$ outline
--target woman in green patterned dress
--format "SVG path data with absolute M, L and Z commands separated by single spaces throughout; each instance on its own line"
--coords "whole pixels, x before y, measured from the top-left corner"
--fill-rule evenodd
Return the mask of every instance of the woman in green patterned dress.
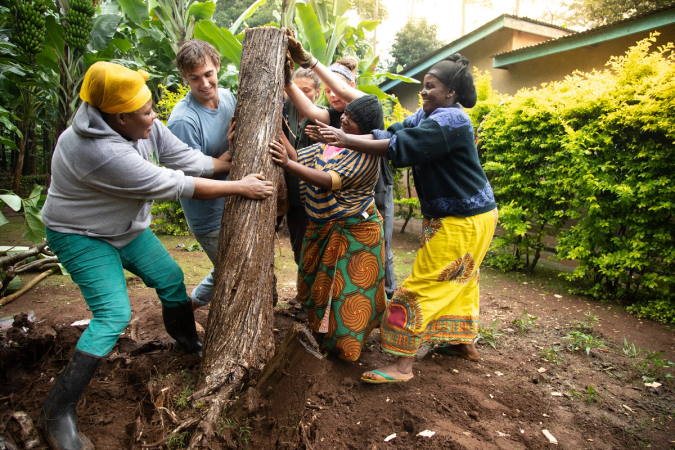
M 385 298 L 383 259 L 384 250 L 381 218 L 374 203 L 374 189 L 378 176 L 379 158 L 324 144 L 317 144 L 298 150 L 296 156 L 292 148 L 273 142 L 270 146 L 274 161 L 300 180 L 300 191 L 309 220 L 300 261 L 297 286 L 299 299 L 306 311 L 309 323 L 319 343 L 326 349 L 336 352 L 341 359 L 352 362 L 359 358 L 363 343 L 373 329 L 378 326 L 386 305 Z M 341 128 L 350 134 L 363 134 L 379 127 L 382 121 L 382 108 L 376 96 L 368 95 L 352 101 L 346 108 L 341 120 Z

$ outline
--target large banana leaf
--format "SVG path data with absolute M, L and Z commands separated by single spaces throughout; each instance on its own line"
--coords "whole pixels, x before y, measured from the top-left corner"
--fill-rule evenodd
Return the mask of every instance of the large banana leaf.
M 295 17 L 302 22 L 302 26 L 305 36 L 309 43 L 311 53 L 321 62 L 325 65 L 331 64 L 326 60 L 327 46 L 321 25 L 316 15 L 312 6 L 299 3 L 295 6 L 298 13 L 299 14 Z
M 108 47 L 116 31 L 121 19 L 122 18 L 114 14 L 104 14 L 96 16 L 93 20 L 93 28 L 91 34 L 90 47 L 96 51 L 102 51 Z
M 148 5 L 142 0 L 117 0 L 117 4 L 118 3 L 123 13 L 131 20 L 133 24 L 140 26 L 147 20 L 149 19 L 149 12 Z
M 285 7 L 282 11 L 280 21 L 282 27 L 288 28 L 292 28 L 294 22 L 295 12 L 296 0 L 288 0 L 285 2 Z
M 333 17 L 342 17 L 351 7 L 351 0 L 330 0 L 333 4 Z
M 21 197 L 11 193 L 6 194 L 0 194 L 0 201 L 1 201 L 15 211 L 19 211 L 22 205 Z
M 224 28 L 220 28 L 210 20 L 203 20 L 196 23 L 194 37 L 208 42 L 215 46 L 222 55 L 231 61 L 239 68 L 241 59 L 242 45 L 228 29 Z
M 260 6 L 264 5 L 268 0 L 258 0 L 244 11 L 234 22 L 228 30 L 234 35 L 243 22 L 254 14 Z
M 45 24 L 45 45 L 51 47 L 56 51 L 59 56 L 63 55 L 64 50 L 65 46 L 63 26 L 57 22 L 54 16 L 50 15 L 46 17 Z
M 310 0 L 304 1 L 300 0 L 299 3 L 312 7 L 315 12 L 320 23 L 322 28 L 327 28 L 329 25 L 329 21 L 330 15 L 325 3 L 321 0 Z
M 419 80 L 409 77 L 398 74 L 387 72 L 382 73 L 365 73 L 361 75 L 362 77 L 371 76 L 379 77 L 384 76 L 392 80 L 399 80 L 408 83 L 419 84 L 420 82 Z
M 381 22 L 378 20 L 364 20 L 359 23 L 356 28 L 359 29 L 365 29 L 372 32 L 379 24 Z
M 120 52 L 125 53 L 130 50 L 133 46 L 133 45 L 129 40 L 122 38 L 114 38 L 111 43 L 120 51 Z
M 389 100 L 396 101 L 395 97 L 393 97 L 387 94 L 375 85 L 359 85 L 358 88 L 361 91 L 367 94 L 376 95 L 380 101 Z
M 189 9 L 189 16 L 193 16 L 196 21 L 202 20 L 211 19 L 215 10 L 216 6 L 213 1 L 208 1 L 204 2 L 197 2 L 192 4 Z
M 34 243 L 40 243 L 45 237 L 45 226 L 42 218 L 40 209 L 38 204 L 40 200 L 40 195 L 43 188 L 40 186 L 36 186 L 31 193 L 29 198 L 22 200 L 24 211 L 26 230 L 23 235 L 24 238 Z
M 347 17 L 337 17 L 336 22 L 333 28 L 332 34 L 328 43 L 325 56 L 326 65 L 330 64 L 332 61 L 337 48 L 341 40 L 348 21 Z

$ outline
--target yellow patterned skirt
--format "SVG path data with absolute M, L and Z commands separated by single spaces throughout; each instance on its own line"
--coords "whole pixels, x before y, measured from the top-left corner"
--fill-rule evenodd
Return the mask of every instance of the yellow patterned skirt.
M 450 343 L 472 343 L 478 331 L 479 323 L 479 289 L 480 273 L 479 268 L 492 240 L 499 213 L 495 210 L 471 217 L 424 218 L 420 249 L 415 260 L 412 273 L 403 283 L 387 306 L 381 328 L 381 346 L 386 351 L 402 357 L 414 357 L 420 345 L 429 340 Z

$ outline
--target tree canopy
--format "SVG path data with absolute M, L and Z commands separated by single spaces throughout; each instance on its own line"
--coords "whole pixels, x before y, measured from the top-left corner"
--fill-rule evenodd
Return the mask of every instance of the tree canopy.
M 356 11 L 360 18 L 364 20 L 374 20 L 374 6 L 375 0 L 353 0 L 352 5 L 352 9 Z M 388 11 L 385 4 L 385 0 L 378 0 L 378 20 L 385 20 L 388 16 Z
M 549 5 L 547 11 L 541 19 L 549 22 L 571 27 L 586 28 L 603 25 L 669 6 L 675 6 L 675 0 L 567 0 L 560 3 L 559 8 Z
M 406 68 L 422 58 L 426 55 L 441 47 L 444 43 L 437 38 L 438 26 L 434 24 L 428 24 L 425 18 L 410 20 L 401 30 L 396 33 L 393 45 L 390 53 L 393 58 L 390 70 L 396 72 L 399 65 Z
M 582 10 L 586 15 L 590 22 L 597 25 L 609 23 L 668 6 L 675 6 L 675 1 L 671 0 L 583 0 L 578 3 L 582 3 Z

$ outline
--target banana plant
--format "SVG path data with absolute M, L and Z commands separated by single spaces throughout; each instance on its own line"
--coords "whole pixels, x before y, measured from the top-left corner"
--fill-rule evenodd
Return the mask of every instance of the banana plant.
M 192 39 L 196 25 L 199 21 L 211 19 L 215 10 L 216 5 L 213 1 L 179 0 L 153 0 L 150 4 L 154 4 L 151 13 L 152 20 L 159 20 L 162 24 L 169 40 L 171 46 L 174 53 L 177 53 L 179 45 L 186 40 Z
M 330 65 L 336 54 L 347 48 L 355 46 L 357 39 L 365 37 L 364 31 L 373 31 L 380 21 L 370 20 L 361 21 L 356 27 L 348 26 L 348 21 L 344 14 L 351 5 L 350 0 L 297 0 L 295 22 L 298 29 L 298 36 L 304 47 L 309 49 L 314 56 L 325 65 Z M 391 73 L 374 73 L 379 57 L 369 53 L 359 67 L 361 74 L 358 79 L 357 88 L 366 93 L 375 95 L 381 100 L 389 100 L 397 102 L 395 98 L 383 92 L 378 85 L 384 77 L 399 79 L 406 82 L 418 83 L 414 79 Z
M 96 61 L 109 59 L 112 55 L 105 57 L 104 52 L 110 45 L 121 19 L 116 11 L 99 14 L 92 18 L 92 29 L 85 51 L 68 45 L 65 31 L 68 2 L 64 0 L 58 0 L 50 4 L 51 14 L 46 19 L 45 50 L 37 57 L 38 63 L 44 70 L 45 76 L 52 78 L 51 83 L 56 91 L 57 106 L 59 111 L 55 128 L 57 137 L 67 127 L 79 105 L 79 91 L 81 83 L 87 68 Z
M 41 213 L 42 204 L 44 203 L 45 197 L 42 193 L 43 187 L 39 186 L 35 186 L 28 198 L 23 199 L 11 192 L 5 192 L 0 195 L 0 209 L 6 205 L 16 212 L 23 210 L 24 222 L 25 230 L 23 236 L 26 239 L 34 243 L 41 243 L 45 235 L 45 228 Z M 10 222 L 0 212 L 0 227 Z
M 258 10 L 259 7 L 265 4 L 267 0 L 258 0 L 240 15 L 229 28 L 219 27 L 209 19 L 203 20 L 196 24 L 194 34 L 196 38 L 209 42 L 216 47 L 223 57 L 233 63 L 238 70 L 240 66 L 243 37 L 243 33 L 236 35 L 241 25 Z

